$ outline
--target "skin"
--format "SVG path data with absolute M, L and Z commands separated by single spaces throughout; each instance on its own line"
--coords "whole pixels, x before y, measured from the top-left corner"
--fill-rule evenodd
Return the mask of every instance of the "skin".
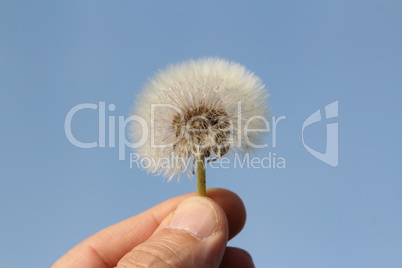
M 53 264 L 52 268 L 87 267 L 105 268 L 115 267 L 119 268 L 148 267 L 196 267 L 229 267 L 233 268 L 240 267 L 245 268 L 254 267 L 251 257 L 247 252 L 241 249 L 226 246 L 227 242 L 241 231 L 245 223 L 246 213 L 244 205 L 240 198 L 232 192 L 224 189 L 208 189 L 206 197 L 196 197 L 195 193 L 187 194 L 170 199 L 142 213 L 107 228 L 93 235 L 80 243 Z M 207 222 L 205 227 L 212 232 L 207 233 L 206 238 L 184 229 L 174 228 L 170 225 L 175 214 L 180 208 L 190 205 L 196 209 L 201 206 L 207 209 L 207 213 L 200 213 L 190 216 L 202 222 L 203 217 L 211 211 L 210 215 L 214 215 L 215 219 Z

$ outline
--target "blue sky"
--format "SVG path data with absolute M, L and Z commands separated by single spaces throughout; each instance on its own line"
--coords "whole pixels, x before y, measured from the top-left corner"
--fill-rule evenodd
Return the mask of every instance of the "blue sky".
M 192 58 L 216 56 L 239 62 L 259 76 L 267 86 L 273 116 L 286 118 L 278 123 L 275 149 L 271 146 L 257 153 L 257 157 L 268 157 L 270 153 L 286 160 L 286 168 L 234 169 L 208 169 L 207 187 L 224 187 L 236 192 L 245 202 L 248 214 L 245 230 L 229 244 L 247 249 L 252 255 L 258 267 L 398 267 L 402 262 L 402 180 L 401 127 L 402 104 L 402 3 L 397 1 L 232 1 L 188 3 L 184 1 L 113 2 L 109 1 L 0 1 L 0 82 L 1 138 L 2 148 L 0 156 L 0 267 L 47 267 L 81 240 L 103 228 L 136 214 L 168 198 L 195 190 L 195 180 L 182 179 L 179 183 L 166 181 L 130 166 L 128 160 L 118 160 L 119 148 L 77 148 L 67 140 L 64 128 L 65 117 L 71 108 L 82 103 L 116 105 L 116 110 L 106 112 L 107 118 L 127 117 L 132 109 L 135 97 L 152 74 L 170 64 Z M 305 129 L 305 143 L 323 153 L 326 147 L 326 125 L 337 122 L 339 130 L 339 166 L 333 167 L 312 156 L 305 148 L 301 138 L 303 122 L 312 114 L 321 108 L 323 120 Z M 72 128 L 77 138 L 87 143 L 98 139 L 98 115 L 96 110 L 83 110 L 74 118 Z M 324 120 L 324 106 L 338 100 L 338 117 Z M 272 135 L 266 139 L 272 146 Z

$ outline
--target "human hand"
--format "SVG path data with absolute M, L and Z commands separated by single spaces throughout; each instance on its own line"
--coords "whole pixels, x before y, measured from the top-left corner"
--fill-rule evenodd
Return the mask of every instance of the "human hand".
M 195 192 L 170 199 L 140 214 L 109 227 L 86 239 L 71 250 L 55 263 L 51 268 L 68 268 L 72 267 L 99 268 L 169 267 L 189 268 L 240 267 L 245 268 L 254 267 L 251 257 L 245 250 L 225 246 L 227 241 L 239 233 L 245 224 L 246 214 L 243 203 L 237 195 L 225 189 L 209 189 L 206 197 L 195 196 Z

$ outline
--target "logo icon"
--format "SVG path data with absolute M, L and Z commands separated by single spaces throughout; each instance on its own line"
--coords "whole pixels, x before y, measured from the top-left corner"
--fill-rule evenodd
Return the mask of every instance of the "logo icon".
M 302 139 L 303 145 L 308 152 L 321 161 L 333 167 L 338 166 L 338 123 L 328 123 L 326 126 L 326 148 L 324 153 L 319 152 L 315 150 L 306 144 L 304 138 L 304 132 L 305 128 L 313 124 L 321 121 L 322 119 L 320 110 L 317 110 L 306 119 L 303 124 L 302 129 Z M 338 100 L 325 106 L 325 120 L 338 117 Z

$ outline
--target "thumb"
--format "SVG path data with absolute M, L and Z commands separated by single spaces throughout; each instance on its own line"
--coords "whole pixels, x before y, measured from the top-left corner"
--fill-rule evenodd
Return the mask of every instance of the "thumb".
M 222 208 L 210 198 L 197 196 L 188 198 L 181 202 L 178 206 L 176 210 L 164 219 L 158 228 L 148 240 L 137 246 L 123 257 L 118 264 L 116 268 L 153 267 L 212 267 L 219 267 L 221 261 L 225 250 L 228 237 L 228 224 L 226 215 Z

